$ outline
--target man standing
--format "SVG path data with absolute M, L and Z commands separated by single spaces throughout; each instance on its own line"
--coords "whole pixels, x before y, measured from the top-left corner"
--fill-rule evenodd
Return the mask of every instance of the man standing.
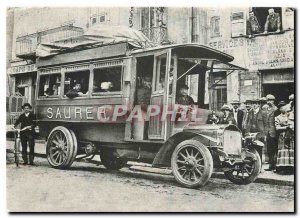
M 265 97 L 260 99 L 258 99 L 252 100 L 253 112 L 253 119 L 251 131 L 253 133 L 258 133 L 257 135 L 257 139 L 262 142 L 265 143 L 266 141 L 266 136 L 267 118 L 267 112 L 262 109 L 263 106 L 266 101 Z M 262 161 L 262 155 L 263 147 L 257 149 Z
M 245 103 L 246 109 L 244 113 L 242 124 L 242 130 L 243 136 L 244 136 L 250 133 L 252 125 L 253 119 L 253 118 L 252 101 L 250 100 L 246 100 Z
M 280 15 L 277 13 L 275 13 L 273 8 L 272 8 L 268 10 L 269 14 L 267 17 L 265 25 L 265 29 L 264 33 L 273 32 L 280 32 L 281 26 L 281 22 Z
M 25 111 L 19 117 L 16 121 L 14 125 L 15 129 L 17 125 L 21 124 L 21 130 L 23 129 L 25 130 L 20 132 L 20 136 L 22 147 L 22 157 L 24 161 L 24 165 L 28 164 L 27 151 L 27 142 L 29 145 L 29 163 L 30 165 L 34 165 L 34 145 L 35 145 L 34 141 L 34 137 L 35 133 L 34 129 L 36 125 L 36 120 L 35 122 L 36 117 L 31 111 L 32 107 L 29 103 L 25 103 L 21 108 Z
M 142 77 L 142 85 L 137 90 L 137 105 L 140 105 L 141 107 L 142 116 L 143 120 L 134 119 L 133 122 L 133 130 L 134 138 L 139 140 L 143 140 L 146 139 L 147 134 L 148 130 L 148 125 L 149 125 L 148 121 L 145 121 L 148 107 L 150 105 L 151 93 L 152 83 L 152 79 L 149 75 L 145 75 L 147 76 Z
M 232 103 L 233 109 L 233 115 L 239 129 L 242 130 L 242 125 L 244 112 L 243 111 L 239 109 L 240 103 L 238 100 L 234 100 Z
M 277 138 L 275 124 L 275 112 L 277 111 L 277 107 L 274 105 L 275 97 L 272 95 L 268 94 L 266 97 L 268 106 L 266 113 L 267 113 L 267 120 L 266 125 L 267 123 L 266 132 L 267 150 L 269 158 L 269 168 L 264 170 L 269 171 L 275 170 L 276 164 L 276 159 L 278 147 L 277 142 Z

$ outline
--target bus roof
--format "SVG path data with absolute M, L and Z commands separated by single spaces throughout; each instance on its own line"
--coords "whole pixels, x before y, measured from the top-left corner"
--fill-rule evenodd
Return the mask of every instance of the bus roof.
M 163 50 L 170 49 L 177 54 L 179 58 L 189 58 L 193 59 L 197 58 L 201 59 L 212 59 L 219 60 L 223 62 L 230 62 L 234 60 L 234 57 L 225 53 L 207 46 L 202 45 L 194 43 L 189 43 L 191 44 L 177 44 L 167 45 L 161 46 L 135 50 L 131 51 L 131 54 L 136 54 L 146 52 Z

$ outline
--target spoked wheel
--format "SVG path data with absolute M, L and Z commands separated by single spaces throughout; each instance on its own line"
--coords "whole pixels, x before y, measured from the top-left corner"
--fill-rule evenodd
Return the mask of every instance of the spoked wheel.
M 127 160 L 119 158 L 114 154 L 114 149 L 108 148 L 103 148 L 100 150 L 100 154 L 101 162 L 105 167 L 105 168 L 113 170 L 118 170 L 122 168 L 126 165 L 127 161 Z
M 51 166 L 55 168 L 64 169 L 70 167 L 74 160 L 77 154 L 77 141 L 75 135 L 72 130 L 68 130 L 67 128 L 60 126 L 58 126 L 52 130 L 48 138 L 47 143 L 47 151 L 46 149 L 47 157 L 48 161 Z
M 175 178 L 180 184 L 186 187 L 190 188 L 194 188 L 199 187 L 205 185 L 211 176 L 213 169 L 213 160 L 209 150 L 202 143 L 197 140 L 188 140 L 184 141 L 177 145 L 172 155 L 171 162 L 172 171 Z
M 241 152 L 245 152 L 245 156 L 244 163 L 235 166 L 235 168 L 229 171 L 224 172 L 226 178 L 232 182 L 236 184 L 244 185 L 247 184 L 252 183 L 258 176 L 260 172 L 261 168 L 261 161 L 260 157 L 258 153 L 255 149 L 248 149 Z

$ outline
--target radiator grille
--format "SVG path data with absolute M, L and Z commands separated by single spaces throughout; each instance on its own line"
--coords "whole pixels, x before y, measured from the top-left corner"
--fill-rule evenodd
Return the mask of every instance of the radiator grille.
M 226 154 L 240 155 L 241 153 L 241 144 L 242 146 L 241 137 L 241 133 L 237 131 L 227 130 L 225 130 L 224 133 L 224 152 L 228 153 Z

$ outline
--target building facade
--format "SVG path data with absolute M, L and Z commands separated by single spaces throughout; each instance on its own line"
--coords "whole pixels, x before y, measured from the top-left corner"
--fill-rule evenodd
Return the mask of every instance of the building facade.
M 269 8 L 182 8 L 148 7 L 141 8 L 133 7 L 120 8 L 114 7 L 112 8 L 14 8 L 8 9 L 7 16 L 7 49 L 7 110 L 9 114 L 9 122 L 13 122 L 14 118 L 21 112 L 21 106 L 24 101 L 34 104 L 35 82 L 36 82 L 35 49 L 39 43 L 66 40 L 82 34 L 92 26 L 100 24 L 109 25 L 124 25 L 141 31 L 157 45 L 173 43 L 199 43 L 225 52 L 235 57 L 234 64 L 249 70 L 246 71 L 231 70 L 224 71 L 220 70 L 207 75 L 205 83 L 206 97 L 205 103 L 210 98 L 213 103 L 206 107 L 218 111 L 223 104 L 235 100 L 245 101 L 247 99 L 259 98 L 268 94 L 273 94 L 277 101 L 283 100 L 287 101 L 290 94 L 294 92 L 294 10 L 290 8 L 274 8 L 275 12 L 280 15 L 281 23 L 280 32 L 264 34 L 263 27 L 266 21 Z M 247 32 L 249 15 L 249 11 L 253 11 L 262 28 L 261 33 L 251 35 Z M 188 82 L 191 89 L 190 93 L 196 100 L 198 96 L 193 96 L 200 84 L 195 83 L 195 78 L 191 77 Z

